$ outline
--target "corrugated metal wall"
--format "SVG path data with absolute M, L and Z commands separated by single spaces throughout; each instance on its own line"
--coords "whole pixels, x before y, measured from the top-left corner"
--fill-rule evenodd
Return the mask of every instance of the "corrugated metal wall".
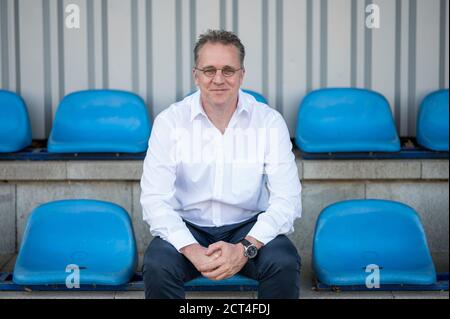
M 448 0 L 169 0 L 0 0 L 0 88 L 16 91 L 24 97 L 28 106 L 35 138 L 44 138 L 48 136 L 58 103 L 63 96 L 73 91 L 94 88 L 113 88 L 133 91 L 145 99 L 153 116 L 194 89 L 191 73 L 193 57 L 192 48 L 198 35 L 209 28 L 224 28 L 237 32 L 247 48 L 245 88 L 259 91 L 267 97 L 271 105 L 283 114 L 293 135 L 299 102 L 308 91 L 324 87 L 349 86 L 369 88 L 381 92 L 389 99 L 401 136 L 414 136 L 418 104 L 426 93 L 449 86 L 449 19 Z M 66 6 L 73 3 L 81 8 L 81 29 L 65 28 Z M 366 8 L 372 2 L 380 7 L 381 25 L 379 29 L 365 28 Z

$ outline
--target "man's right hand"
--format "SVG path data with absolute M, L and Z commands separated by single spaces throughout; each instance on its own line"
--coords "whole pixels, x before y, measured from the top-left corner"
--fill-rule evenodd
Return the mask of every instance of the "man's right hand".
M 191 244 L 180 249 L 180 252 L 195 266 L 198 271 L 201 266 L 202 266 L 211 262 L 220 257 L 221 253 L 220 249 L 216 251 L 210 256 L 206 255 L 207 249 L 199 244 Z

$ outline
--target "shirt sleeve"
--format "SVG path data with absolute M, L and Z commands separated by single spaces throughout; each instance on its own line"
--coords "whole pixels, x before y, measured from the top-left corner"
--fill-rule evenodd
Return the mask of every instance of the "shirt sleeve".
M 189 230 L 180 216 L 174 209 L 175 198 L 176 162 L 176 139 L 171 138 L 171 133 L 175 132 L 173 125 L 163 117 L 161 112 L 155 119 L 152 129 L 147 152 L 143 166 L 143 174 L 141 180 L 141 193 L 140 200 L 143 210 L 143 219 L 150 227 L 150 231 L 153 236 L 158 236 L 172 244 L 179 252 L 181 248 L 191 244 L 198 243 Z
M 301 200 L 301 187 L 294 155 L 292 151 L 292 145 L 288 129 L 284 120 L 280 114 L 276 113 L 269 126 L 267 141 L 268 145 L 265 155 L 264 170 L 267 177 L 267 186 L 269 193 L 269 198 L 268 207 L 266 211 L 258 216 L 258 220 L 248 234 L 264 244 L 265 245 L 279 235 L 292 233 L 294 229 L 293 225 L 296 218 L 300 218 L 302 209 Z

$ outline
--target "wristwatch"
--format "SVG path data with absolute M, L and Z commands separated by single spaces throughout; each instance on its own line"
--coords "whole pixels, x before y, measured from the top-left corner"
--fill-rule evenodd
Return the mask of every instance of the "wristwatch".
M 243 239 L 239 242 L 244 246 L 244 256 L 250 258 L 248 259 L 252 259 L 255 258 L 258 252 L 258 250 L 256 246 L 249 241 L 245 239 Z

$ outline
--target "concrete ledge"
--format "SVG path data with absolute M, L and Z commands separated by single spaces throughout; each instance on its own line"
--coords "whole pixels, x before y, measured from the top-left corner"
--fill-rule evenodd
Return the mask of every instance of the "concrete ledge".
M 98 161 L 72 161 L 67 163 L 67 179 L 72 180 L 140 180 L 143 170 L 143 162 L 141 161 Z
M 431 253 L 436 269 L 437 273 L 449 272 L 449 253 L 444 251 L 445 252 L 433 252 Z
M 423 160 L 422 163 L 422 179 L 449 179 L 449 161 L 447 160 Z
M 132 190 L 132 199 L 133 197 L 132 206 L 132 220 L 138 252 L 143 255 L 146 250 L 148 245 L 153 238 L 150 232 L 149 227 L 146 222 L 143 221 L 143 212 L 142 207 L 140 203 L 140 199 L 141 189 L 139 183 L 133 183 Z M 139 266 L 142 267 L 142 260 L 143 256 L 140 256 Z
M 362 161 L 350 160 L 310 160 L 303 160 L 303 179 L 320 180 L 322 179 L 331 180 L 379 179 L 385 179 L 389 180 L 398 179 L 420 179 L 422 162 L 418 160 L 366 160 Z
M 449 180 L 449 161 L 445 160 L 301 160 L 297 153 L 296 162 L 300 178 L 304 180 L 419 180 L 423 179 L 430 180 Z M 142 174 L 143 161 L 65 161 L 28 162 L 12 161 L 0 161 L 0 180 L 10 181 L 59 180 L 114 180 L 139 181 Z
M 66 162 L 59 161 L 47 162 L 16 161 L 0 161 L 0 180 L 8 180 L 12 181 L 17 180 L 63 180 L 67 178 L 66 166 Z
M 7 254 L 14 253 L 16 249 L 15 236 L 16 229 L 15 208 L 15 202 L 16 195 L 15 190 L 15 186 L 11 184 L 0 184 L 0 250 L 0 254 Z
M 298 171 L 298 175 L 301 180 L 303 180 L 303 162 L 299 159 L 297 157 L 296 162 L 296 163 Z
M 6 268 L 6 266 L 9 262 L 14 256 L 14 254 L 4 254 L 0 253 L 0 271 L 4 271 L 2 270 Z

